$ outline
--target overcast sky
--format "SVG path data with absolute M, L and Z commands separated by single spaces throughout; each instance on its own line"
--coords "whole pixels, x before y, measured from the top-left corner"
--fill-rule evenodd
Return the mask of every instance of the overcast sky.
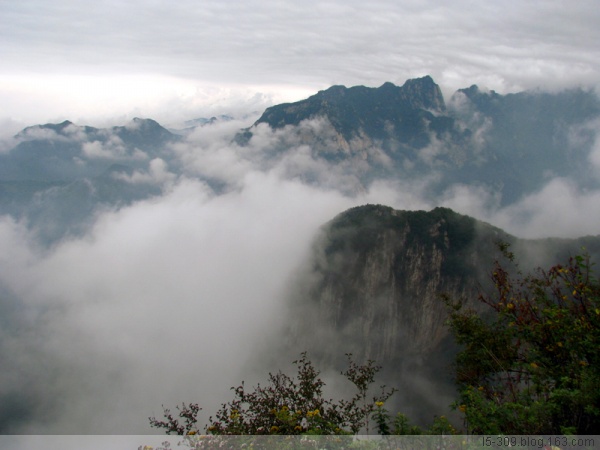
M 194 117 L 262 109 L 269 104 L 300 99 L 334 84 L 378 86 L 387 80 L 401 85 L 406 79 L 431 74 L 447 96 L 456 89 L 476 84 L 504 93 L 539 87 L 551 88 L 574 84 L 597 85 L 600 69 L 600 9 L 596 0 L 561 1 L 502 1 L 490 2 L 463 0 L 445 2 L 422 0 L 343 1 L 233 0 L 227 2 L 212 0 L 146 1 L 0 0 L 0 119 L 4 125 L 26 124 L 67 119 L 94 124 L 102 120 L 122 121 L 135 116 L 152 117 L 164 123 Z

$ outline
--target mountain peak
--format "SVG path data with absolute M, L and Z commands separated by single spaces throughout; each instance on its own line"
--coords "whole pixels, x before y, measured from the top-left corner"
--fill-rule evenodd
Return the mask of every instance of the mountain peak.
M 147 119 L 136 117 L 131 120 L 131 122 L 125 127 L 136 129 L 150 129 L 163 128 L 159 123 L 152 119 Z
M 441 112 L 446 110 L 444 99 L 440 88 L 429 75 L 419 78 L 407 80 L 401 88 L 407 97 L 419 102 L 421 108 L 429 110 L 439 111 Z
M 71 125 L 73 125 L 73 122 L 69 121 L 70 120 L 66 120 L 62 122 L 61 123 L 56 125 L 57 128 L 63 129 Z
M 16 138 L 42 139 L 46 139 L 50 138 L 52 134 L 57 133 L 53 136 L 60 135 L 65 135 L 64 130 L 71 126 L 75 126 L 71 121 L 67 120 L 60 123 L 49 123 L 30 126 L 25 128 L 15 135 Z
M 130 137 L 135 136 L 140 137 L 144 136 L 144 139 L 158 140 L 174 138 L 176 136 L 170 132 L 153 119 L 147 119 L 136 117 L 124 126 L 113 127 L 112 130 L 120 136 L 128 136 Z
M 406 87 L 412 85 L 437 86 L 432 77 L 428 75 L 418 78 L 410 79 L 406 80 L 403 86 L 404 87 Z
M 288 125 L 297 125 L 302 121 L 319 117 L 327 119 L 341 138 L 340 142 L 350 142 L 358 135 L 373 140 L 388 139 L 391 132 L 398 135 L 391 136 L 399 142 L 424 141 L 428 131 L 423 129 L 425 115 L 431 123 L 431 115 L 445 114 L 446 109 L 443 97 L 439 87 L 429 75 L 421 78 L 410 80 L 400 87 L 388 81 L 378 88 L 358 86 L 348 88 L 342 85 L 335 85 L 308 98 L 294 103 L 282 104 L 268 108 L 254 125 L 265 123 L 275 129 L 282 128 Z

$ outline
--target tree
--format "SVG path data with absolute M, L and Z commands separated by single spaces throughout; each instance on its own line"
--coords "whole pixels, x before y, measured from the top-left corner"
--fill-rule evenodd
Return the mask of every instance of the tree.
M 224 404 L 214 417 L 210 416 L 206 431 L 212 434 L 226 435 L 305 434 L 346 434 L 357 433 L 362 429 L 368 429 L 369 418 L 378 404 L 382 404 L 396 391 L 382 386 L 380 393 L 368 399 L 370 388 L 380 367 L 370 360 L 365 365 L 358 365 L 353 361 L 352 355 L 347 354 L 349 368 L 342 374 L 353 384 L 357 391 L 351 400 L 341 400 L 337 402 L 323 397 L 323 388 L 325 384 L 319 377 L 319 373 L 304 352 L 299 360 L 293 361 L 298 368 L 297 380 L 281 372 L 274 374 L 270 372 L 267 387 L 258 386 L 252 391 L 248 392 L 243 383 L 234 389 L 234 400 Z M 174 416 L 169 409 L 164 409 L 164 420 L 159 420 L 154 417 L 149 418 L 151 426 L 164 429 L 166 433 L 184 435 L 197 433 L 197 415 L 200 410 L 198 404 L 183 405 L 179 409 L 179 418 Z
M 592 434 L 600 431 L 600 285 L 592 272 L 592 266 L 587 255 L 569 259 L 566 265 L 556 265 L 545 271 L 540 269 L 532 275 L 524 276 L 517 270 L 517 275 L 512 275 L 497 261 L 491 275 L 495 288 L 492 295 L 480 295 L 479 300 L 489 307 L 488 314 L 479 314 L 447 299 L 451 312 L 449 323 L 458 343 L 464 347 L 456 359 L 456 379 L 460 393 L 454 407 L 463 412 L 468 431 L 477 434 Z M 512 262 L 513 256 L 504 245 L 505 256 Z

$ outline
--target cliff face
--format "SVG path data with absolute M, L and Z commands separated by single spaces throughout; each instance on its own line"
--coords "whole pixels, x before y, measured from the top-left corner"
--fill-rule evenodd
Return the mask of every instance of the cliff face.
M 299 281 L 299 292 L 293 299 L 288 347 L 287 353 L 296 353 L 307 350 L 320 367 L 341 370 L 345 367 L 345 353 L 352 353 L 358 362 L 374 360 L 383 366 L 379 381 L 401 389 L 394 397 L 397 404 L 391 406 L 425 423 L 432 415 L 446 410 L 455 392 L 450 367 L 454 353 L 454 345 L 444 324 L 447 317 L 446 307 L 440 296 L 443 292 L 454 298 L 476 299 L 479 282 L 485 278 L 481 266 L 487 267 L 494 242 L 490 242 L 488 256 L 481 256 L 481 235 L 495 235 L 499 238 L 511 238 L 490 225 L 481 233 L 479 224 L 473 219 L 456 214 L 447 209 L 438 208 L 430 212 L 397 211 L 389 207 L 368 205 L 346 211 L 324 226 L 315 242 L 311 259 Z
M 445 413 L 455 394 L 452 365 L 457 348 L 445 323 L 448 317 L 448 310 L 441 297 L 443 293 L 455 300 L 463 299 L 468 306 L 483 313 L 484 309 L 477 299 L 481 291 L 491 289 L 488 275 L 495 261 L 502 258 L 495 242 L 500 241 L 510 243 L 514 251 L 529 257 L 522 260 L 522 268 L 551 264 L 543 260 L 550 257 L 552 263 L 559 262 L 565 255 L 578 253 L 582 240 L 538 241 L 525 241 L 517 239 L 490 225 L 444 208 L 437 208 L 431 211 L 398 211 L 386 206 L 368 205 L 347 210 L 324 226 L 315 242 L 311 258 L 299 280 L 299 288 L 292 300 L 291 325 L 287 352 L 297 353 L 306 349 L 320 367 L 342 370 L 345 365 L 344 353 L 352 353 L 359 363 L 371 359 L 383 366 L 382 382 L 399 388 L 394 408 L 411 414 L 417 420 L 429 422 L 433 414 Z M 593 253 L 598 251 L 598 238 L 587 238 L 586 244 Z
M 421 355 L 435 351 L 448 335 L 444 325 L 447 315 L 439 294 L 445 293 L 454 298 L 476 298 L 477 288 L 485 277 L 479 267 L 491 261 L 493 242 L 487 245 L 490 253 L 486 256 L 481 255 L 481 233 L 475 220 L 440 207 L 428 213 L 423 211 L 410 212 L 394 210 L 388 207 L 370 205 L 347 211 L 325 226 L 315 244 L 313 257 L 309 270 L 313 281 L 304 293 L 303 308 L 308 303 L 319 310 L 319 316 L 325 329 L 333 332 L 329 340 L 336 341 L 333 347 L 343 346 L 358 357 L 380 361 L 394 361 L 406 354 Z M 498 239 L 511 237 L 490 226 L 484 234 L 496 234 Z

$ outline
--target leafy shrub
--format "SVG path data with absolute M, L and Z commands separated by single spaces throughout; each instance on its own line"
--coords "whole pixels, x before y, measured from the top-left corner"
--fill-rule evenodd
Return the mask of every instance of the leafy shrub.
M 465 347 L 456 358 L 456 377 L 460 392 L 459 399 L 453 406 L 464 413 L 468 431 L 477 434 L 588 434 L 600 430 L 600 304 L 600 285 L 592 273 L 588 257 L 580 256 L 570 259 L 566 265 L 555 265 L 546 271 L 539 269 L 534 275 L 524 276 L 519 272 L 517 276 L 512 276 L 497 262 L 491 275 L 496 291 L 491 295 L 481 295 L 480 300 L 490 308 L 491 317 L 487 318 L 463 308 L 461 304 L 448 302 L 452 309 L 450 325 L 457 341 Z M 512 261 L 513 255 L 504 246 L 505 255 Z
M 323 397 L 324 382 L 319 378 L 319 374 L 305 352 L 294 363 L 299 368 L 296 380 L 281 372 L 274 374 L 270 372 L 267 387 L 258 386 L 252 391 L 248 392 L 243 383 L 234 389 L 234 399 L 223 405 L 214 418 L 211 416 L 205 430 L 212 434 L 242 435 L 249 434 L 257 435 L 266 434 L 350 434 L 369 429 L 369 419 L 378 402 L 384 402 L 396 391 L 382 386 L 379 394 L 369 397 L 369 392 L 377 373 L 382 368 L 369 361 L 363 365 L 357 365 L 348 353 L 348 369 L 341 373 L 355 386 L 356 394 L 349 400 L 341 400 L 337 402 Z M 177 418 L 169 409 L 164 409 L 164 420 L 159 420 L 154 417 L 149 418 L 151 426 L 164 429 L 167 434 L 197 434 L 197 415 L 201 408 L 196 404 L 182 404 Z

